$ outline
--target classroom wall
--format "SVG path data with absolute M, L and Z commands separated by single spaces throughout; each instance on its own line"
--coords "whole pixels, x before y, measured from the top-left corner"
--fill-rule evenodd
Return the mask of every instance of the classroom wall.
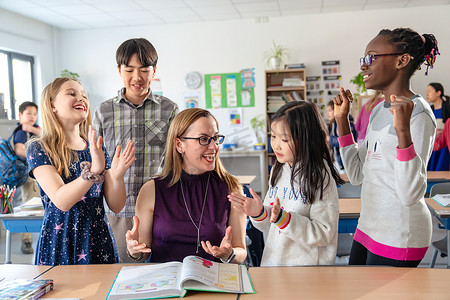
M 213 22 L 89 30 L 61 30 L 57 35 L 58 70 L 66 68 L 80 74 L 94 108 L 103 100 L 113 97 L 122 85 L 115 64 L 115 50 L 122 41 L 134 37 L 144 37 L 150 40 L 159 52 L 157 77 L 161 79 L 164 95 L 178 103 L 184 109 L 183 94 L 187 89 L 184 84 L 184 76 L 191 71 L 197 71 L 203 74 L 233 72 L 252 67 L 256 68 L 256 108 L 243 108 L 243 122 L 246 127 L 253 116 L 264 113 L 265 107 L 263 53 L 272 46 L 272 40 L 290 49 L 289 63 L 303 62 L 306 66 L 308 75 L 321 75 L 321 60 L 340 60 L 343 85 L 348 88 L 355 89 L 348 81 L 359 72 L 359 59 L 364 52 L 366 44 L 383 28 L 410 27 L 421 33 L 434 33 L 437 37 L 442 54 L 438 59 L 435 67 L 426 78 L 423 71 L 418 71 L 413 80 L 413 89 L 425 96 L 426 85 L 432 81 L 442 82 L 450 94 L 450 80 L 447 69 L 450 64 L 450 42 L 449 38 L 450 18 L 450 5 L 412 8 L 282 17 L 271 17 L 267 23 L 256 23 L 253 19 Z M 212 111 L 219 120 L 222 132 L 226 134 L 232 131 L 228 126 L 227 109 L 219 109 Z M 204 85 L 199 89 L 204 95 Z
M 54 39 L 55 33 L 58 29 L 40 22 L 14 13 L 0 8 L 0 49 L 17 52 L 35 57 L 35 73 L 37 86 L 36 87 L 36 99 L 39 99 L 42 88 L 42 83 L 48 83 L 53 79 L 56 73 L 55 62 L 56 53 Z

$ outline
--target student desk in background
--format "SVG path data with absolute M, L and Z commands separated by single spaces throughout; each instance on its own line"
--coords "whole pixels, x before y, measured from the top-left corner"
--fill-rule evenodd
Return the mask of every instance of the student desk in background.
M 41 230 L 43 219 L 43 211 L 33 212 L 33 215 L 27 215 L 5 214 L 0 214 L 0 220 L 2 220 L 6 230 L 6 239 L 5 264 L 11 264 L 11 233 L 36 232 L 40 232 Z
M 18 279 L 34 279 L 48 270 L 52 268 L 52 266 L 39 266 L 33 265 L 11 264 L 0 264 L 0 285 L 4 281 Z
M 347 174 L 340 174 L 340 177 L 346 182 L 342 185 L 338 189 L 339 198 L 347 198 L 360 197 L 361 191 L 361 187 L 352 185 L 349 181 Z M 450 181 L 450 171 L 427 171 L 427 186 L 426 193 L 429 194 L 431 188 L 434 184 L 442 182 L 446 182 Z
M 144 265 L 142 264 L 99 264 L 95 265 L 62 265 L 53 267 L 47 272 L 38 277 L 38 279 L 54 279 L 54 289 L 42 297 L 44 298 L 74 298 L 98 300 L 99 299 L 105 299 L 112 285 L 117 274 L 123 266 Z M 221 293 L 201 292 L 189 291 L 185 296 L 189 299 L 202 299 L 235 300 L 238 294 L 228 293 Z
M 256 294 L 240 294 L 240 300 L 247 300 L 256 299 L 260 300 L 271 299 L 415 299 L 448 299 L 449 295 L 448 288 L 448 270 L 440 269 L 416 268 L 372 267 L 350 266 L 324 266 L 320 267 L 258 267 L 249 269 L 250 277 Z
M 445 228 L 447 233 L 447 249 L 450 249 L 450 207 L 446 207 L 442 206 L 431 198 L 425 198 L 426 203 L 432 214 L 433 215 L 440 221 Z M 447 258 L 447 268 L 450 268 L 450 258 Z
M 251 150 L 247 151 L 231 150 L 222 150 L 218 153 L 220 158 L 227 171 L 235 175 L 249 175 L 260 174 L 257 176 L 256 183 L 259 180 L 261 192 L 261 197 L 264 198 L 267 190 L 268 182 L 268 166 L 266 160 L 266 150 Z M 255 173 L 248 173 L 250 172 L 246 166 L 251 158 L 257 158 L 259 161 L 259 170 Z
M 361 198 L 339 198 L 339 220 L 338 233 L 354 233 L 356 229 L 358 223 L 358 219 L 360 215 L 361 207 Z

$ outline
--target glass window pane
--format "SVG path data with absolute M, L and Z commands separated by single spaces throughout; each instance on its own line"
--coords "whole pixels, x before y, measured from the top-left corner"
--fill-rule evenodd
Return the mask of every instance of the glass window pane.
M 12 59 L 13 71 L 14 86 L 15 106 L 15 118 L 18 119 L 19 107 L 22 102 L 29 101 L 33 101 L 32 85 L 31 62 L 17 59 Z
M 11 118 L 10 100 L 9 83 L 8 66 L 7 55 L 3 53 L 0 52 L 0 118 Z

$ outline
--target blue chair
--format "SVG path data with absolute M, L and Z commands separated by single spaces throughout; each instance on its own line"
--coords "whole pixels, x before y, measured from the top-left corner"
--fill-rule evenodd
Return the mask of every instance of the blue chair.
M 247 257 L 247 265 L 251 267 L 259 267 L 261 262 L 262 254 L 264 247 L 264 241 L 262 232 L 254 227 L 249 219 L 247 219 L 246 234 Z M 246 196 L 252 198 L 247 185 L 243 186 L 244 193 Z
M 440 240 L 431 243 L 434 248 L 433 254 L 430 263 L 430 268 L 434 268 L 437 257 L 437 255 L 439 252 L 441 257 L 448 257 L 447 240 L 447 235 L 446 237 Z M 443 182 L 441 183 L 437 183 L 432 186 L 430 190 L 430 197 L 431 197 L 437 194 L 450 194 L 450 182 Z

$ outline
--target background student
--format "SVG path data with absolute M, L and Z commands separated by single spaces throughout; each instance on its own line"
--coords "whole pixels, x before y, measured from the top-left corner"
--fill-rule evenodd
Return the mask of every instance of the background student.
M 242 263 L 246 257 L 245 234 L 246 222 L 244 214 L 232 207 L 226 197 L 230 192 L 242 193 L 242 188 L 236 179 L 225 170 L 219 158 L 219 145 L 224 141 L 224 136 L 219 134 L 217 121 L 208 110 L 197 108 L 182 110 L 174 119 L 169 130 L 166 147 L 166 155 L 161 175 L 143 185 L 138 197 L 133 229 L 126 234 L 129 254 L 134 260 L 146 260 L 150 252 L 152 262 L 182 261 L 187 255 L 197 255 L 207 259 L 231 263 Z
M 262 258 L 261 266 L 330 265 L 334 264 L 336 258 L 338 231 L 339 208 L 337 186 L 343 182 L 333 164 L 326 143 L 326 127 L 315 104 L 303 101 L 294 101 L 286 104 L 277 111 L 273 117 L 271 127 L 271 144 L 277 159 L 270 176 L 269 189 L 263 203 L 254 190 L 250 189 L 253 198 L 249 198 L 237 193 L 230 193 L 229 198 L 233 207 L 251 217 L 251 221 L 256 228 L 268 234 Z
M 96 111 L 94 119 L 94 127 L 100 136 L 104 138 L 105 146 L 109 153 L 113 153 L 116 145 L 125 146 L 129 140 L 134 141 L 136 161 L 125 175 L 125 180 L 127 199 L 124 209 L 119 212 L 114 212 L 107 208 L 107 215 L 115 237 L 121 261 L 125 262 L 130 261 L 126 253 L 125 233 L 132 228 L 132 218 L 135 213 L 136 198 L 143 184 L 158 174 L 163 155 L 169 125 L 178 111 L 177 105 L 167 98 L 159 95 L 153 94 L 150 88 L 151 82 L 155 75 L 158 55 L 152 44 L 144 38 L 135 38 L 123 42 L 116 51 L 116 59 L 118 72 L 122 79 L 124 86 L 119 92 L 117 96 L 102 103 Z
M 26 154 L 25 143 L 31 138 L 39 135 L 41 131 L 40 127 L 36 124 L 37 118 L 38 107 L 35 103 L 28 101 L 22 102 L 19 107 L 19 112 L 18 116 L 21 127 L 15 134 L 13 138 L 14 148 L 15 153 L 21 157 L 26 158 Z M 27 181 L 20 187 L 21 197 L 22 204 L 34 197 L 39 197 L 39 190 L 35 179 L 28 177 Z M 21 233 L 21 251 L 25 254 L 31 254 L 33 253 L 31 232 Z
M 427 100 L 430 104 L 433 112 L 435 116 L 437 122 L 436 139 L 440 135 L 445 123 L 450 116 L 450 104 L 447 96 L 445 96 L 444 91 L 442 84 L 438 83 L 430 83 L 427 88 Z M 434 149 L 429 161 L 427 169 L 429 171 L 449 171 L 450 158 L 449 149 L 445 146 L 439 150 Z
M 424 61 L 427 68 L 432 67 L 439 52 L 436 38 L 431 34 L 420 34 L 408 28 L 400 28 L 392 30 L 384 29 L 370 41 L 360 62 L 366 88 L 382 90 L 385 96 L 385 101 L 376 106 L 372 112 L 365 143 L 359 148 L 352 138 L 348 121 L 351 93 L 342 88 L 339 95 L 335 96 L 335 114 L 340 137 L 341 154 L 346 171 L 351 183 L 355 185 L 362 184 L 361 199 L 361 212 L 354 238 L 349 263 L 353 265 L 386 265 L 402 267 L 416 267 L 423 258 L 431 242 L 431 216 L 424 199 L 427 184 L 426 167 L 433 145 L 436 126 L 434 115 L 424 98 L 411 90 L 411 77 Z
M 95 132 L 92 128 L 89 102 L 81 84 L 77 81 L 67 78 L 57 78 L 44 89 L 41 100 L 43 126 L 41 137 L 33 140 L 27 149 L 27 158 L 31 176 L 36 178 L 39 184 L 40 192 L 45 211 L 41 233 L 37 244 L 35 264 L 50 265 L 114 263 L 119 261 L 113 238 L 106 219 L 103 201 L 104 195 L 107 204 L 113 211 L 118 212 L 124 207 L 126 197 L 123 176 L 125 172 L 135 160 L 133 144 L 130 140 L 122 154 L 120 144 L 116 149 L 112 162 L 102 143 L 102 137 L 96 139 Z

